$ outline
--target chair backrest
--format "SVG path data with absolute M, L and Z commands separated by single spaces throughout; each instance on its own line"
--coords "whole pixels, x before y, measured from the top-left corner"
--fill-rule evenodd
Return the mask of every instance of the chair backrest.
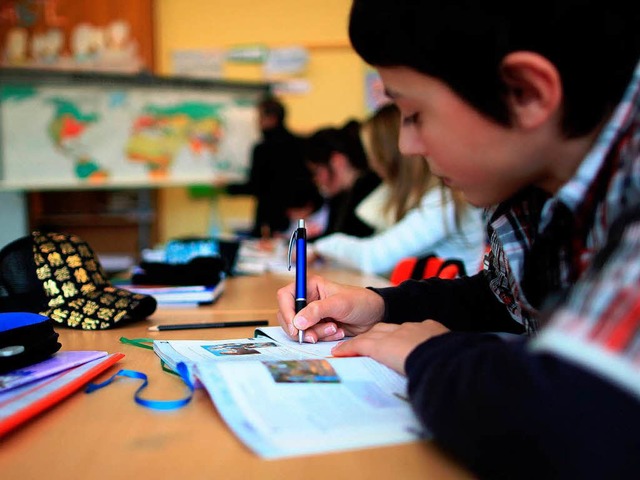
M 413 279 L 417 280 L 436 277 L 447 279 L 452 279 L 457 277 L 466 276 L 466 272 L 463 262 L 457 259 L 443 259 L 435 255 L 428 255 L 423 257 L 409 257 L 404 259 L 399 262 L 391 273 L 390 280 L 393 285 L 397 285 L 406 280 Z

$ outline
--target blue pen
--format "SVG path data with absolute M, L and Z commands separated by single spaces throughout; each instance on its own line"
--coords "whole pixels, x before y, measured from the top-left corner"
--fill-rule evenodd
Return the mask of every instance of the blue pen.
M 288 258 L 289 260 L 288 265 L 289 271 L 291 268 L 291 257 L 293 241 L 296 240 L 296 263 L 295 312 L 297 313 L 306 306 L 306 269 L 307 265 L 306 258 L 306 229 L 304 219 L 298 219 L 298 227 L 292 234 L 289 244 Z M 304 330 L 298 330 L 298 340 L 300 344 L 303 342 Z

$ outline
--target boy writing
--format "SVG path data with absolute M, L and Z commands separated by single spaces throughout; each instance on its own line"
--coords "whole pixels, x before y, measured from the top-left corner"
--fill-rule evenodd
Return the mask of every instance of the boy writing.
M 350 38 L 358 54 L 379 71 L 388 93 L 403 113 L 400 146 L 404 154 L 427 156 L 431 170 L 475 205 L 485 207 L 490 248 L 483 273 L 454 281 L 434 279 L 377 290 L 338 285 L 315 276 L 308 281 L 308 306 L 295 315 L 292 285 L 278 291 L 280 325 L 293 337 L 303 328 L 307 342 L 357 336 L 335 348 L 334 355 L 368 355 L 408 376 L 411 403 L 438 443 L 481 476 L 591 478 L 620 478 L 640 471 L 640 245 L 640 61 L 639 6 L 615 1 L 542 0 L 530 5 L 512 1 L 414 0 L 354 0 L 350 20 Z M 527 332 L 532 336 L 515 341 L 503 341 L 487 331 Z

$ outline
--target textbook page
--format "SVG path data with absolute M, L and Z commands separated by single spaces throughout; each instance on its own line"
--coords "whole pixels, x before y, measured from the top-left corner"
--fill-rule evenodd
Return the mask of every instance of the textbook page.
M 421 427 L 406 398 L 406 378 L 367 357 L 341 358 L 231 362 L 209 362 L 196 365 L 196 375 L 207 390 L 221 415 L 232 430 L 252 451 L 265 458 L 276 458 L 397 444 L 421 439 Z
M 315 356 L 328 357 L 332 356 L 331 353 L 331 349 L 343 340 L 326 342 L 322 341 L 315 344 L 307 343 L 300 344 L 295 340 L 289 337 L 280 326 L 268 326 L 266 327 L 260 327 L 255 330 L 255 337 L 260 338 L 266 336 L 289 349 L 298 351 Z
M 265 248 L 262 240 L 243 240 L 240 245 L 236 262 L 234 272 L 239 274 L 254 275 L 259 275 L 268 272 L 272 272 L 292 276 L 296 273 L 294 270 L 289 269 L 288 265 L 287 250 L 287 244 L 282 241 L 276 241 L 270 244 L 270 248 Z
M 156 340 L 153 344 L 154 351 L 171 369 L 176 370 L 177 363 L 182 362 L 190 366 L 196 363 L 205 362 L 262 360 L 302 359 L 309 358 L 322 358 L 331 356 L 331 348 L 340 342 L 320 342 L 316 344 L 303 343 L 299 344 L 294 340 L 290 339 L 279 326 L 257 328 L 255 338 L 246 338 L 222 340 Z

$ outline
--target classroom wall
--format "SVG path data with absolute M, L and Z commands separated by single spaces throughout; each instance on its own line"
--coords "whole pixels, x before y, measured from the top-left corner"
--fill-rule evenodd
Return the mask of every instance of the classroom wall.
M 282 97 L 288 109 L 290 129 L 304 134 L 326 124 L 337 125 L 352 117 L 363 118 L 365 114 L 364 80 L 365 66 L 352 50 L 348 42 L 347 23 L 351 0 L 232 0 L 157 0 L 155 6 L 156 68 L 159 74 L 172 74 L 171 53 L 176 50 L 222 48 L 250 44 L 263 44 L 268 47 L 301 46 L 308 48 L 310 56 L 308 70 L 303 77 L 310 82 L 310 92 L 305 94 L 289 94 Z M 193 198 L 187 188 L 169 188 L 162 191 L 159 197 L 159 230 L 160 242 L 178 236 L 207 234 L 213 216 L 212 205 L 218 205 L 224 229 L 251 219 L 254 204 L 248 199 L 218 198 L 216 202 L 206 198 Z M 255 65 L 225 66 L 225 78 L 243 80 L 263 80 L 261 68 Z

